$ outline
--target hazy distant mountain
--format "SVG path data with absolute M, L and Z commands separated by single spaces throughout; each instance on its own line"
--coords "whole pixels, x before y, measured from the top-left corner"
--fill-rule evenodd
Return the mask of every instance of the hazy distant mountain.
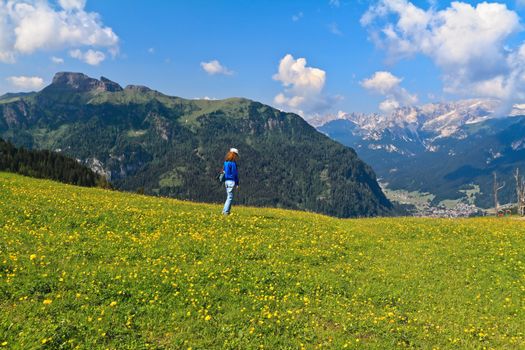
M 501 193 L 501 202 L 514 201 L 514 194 L 511 174 L 514 168 L 525 168 L 525 134 L 524 130 L 525 120 L 521 116 L 523 106 L 515 106 L 511 116 L 502 118 L 495 113 L 499 101 L 474 99 L 450 103 L 430 104 L 419 107 L 400 108 L 390 115 L 366 114 L 351 113 L 328 117 L 314 121 L 319 130 L 336 140 L 355 149 L 362 158 L 372 166 L 382 180 L 388 183 L 390 188 L 397 189 L 417 190 L 436 194 L 436 202 L 446 199 L 455 199 L 465 195 L 461 191 L 476 185 L 480 185 L 481 193 L 477 195 L 477 204 L 484 207 L 492 206 L 491 175 L 494 170 L 509 184 Z
M 233 145 L 241 150 L 241 190 L 236 202 L 261 206 L 274 206 L 310 210 L 343 217 L 376 215 L 390 213 L 391 205 L 382 192 L 370 167 L 361 161 L 352 149 L 343 146 L 320 133 L 295 114 L 281 112 L 266 105 L 245 99 L 236 98 L 216 101 L 204 100 L 189 100 L 168 96 L 143 86 L 128 86 L 124 88 L 106 78 L 94 79 L 79 73 L 58 73 L 50 85 L 39 92 L 26 95 L 11 95 L 0 100 L 0 137 L 11 140 L 18 145 L 59 151 L 76 158 L 98 172 L 106 175 L 116 187 L 127 190 L 143 189 L 147 193 L 172 196 L 191 200 L 221 202 L 224 198 L 224 190 L 215 180 L 216 172 L 221 168 L 224 152 Z

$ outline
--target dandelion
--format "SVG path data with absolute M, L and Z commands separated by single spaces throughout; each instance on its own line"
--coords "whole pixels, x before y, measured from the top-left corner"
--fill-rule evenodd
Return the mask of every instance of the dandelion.
M 148 334 L 148 326 L 173 324 L 172 332 L 163 334 L 161 341 L 187 350 L 200 336 L 184 330 L 193 329 L 195 318 L 201 321 L 203 334 L 215 333 L 240 348 L 256 348 L 262 343 L 269 349 L 278 342 L 284 348 L 356 348 L 369 345 L 379 348 L 407 347 L 413 339 L 422 349 L 445 343 L 462 349 L 482 341 L 485 348 L 522 348 L 525 340 L 523 332 L 508 333 L 508 329 L 521 329 L 524 307 L 519 301 L 525 290 L 525 284 L 514 276 L 522 276 L 524 266 L 520 253 L 523 249 L 525 221 L 506 221 L 490 219 L 442 220 L 391 218 L 344 220 L 291 211 L 240 208 L 234 231 L 230 223 L 208 213 L 215 211 L 213 206 L 111 192 L 102 192 L 0 174 L 0 246 L 10 247 L 9 253 L 0 254 L 0 272 L 4 287 L 14 298 L 6 316 L 15 319 L 40 319 L 39 329 L 8 329 L 0 340 L 0 350 L 14 346 L 11 339 L 30 348 L 48 348 L 60 336 L 43 339 L 40 332 L 54 329 L 55 312 L 67 312 L 82 325 L 75 336 L 63 340 L 69 347 L 94 348 L 102 344 L 108 348 L 133 347 L 134 334 Z M 18 219 L 16 213 L 25 211 L 35 213 L 33 222 Z M 36 293 L 29 293 L 19 286 L 35 286 Z M 216 327 L 219 319 L 228 320 L 224 327 Z M 75 307 L 65 310 L 72 301 Z

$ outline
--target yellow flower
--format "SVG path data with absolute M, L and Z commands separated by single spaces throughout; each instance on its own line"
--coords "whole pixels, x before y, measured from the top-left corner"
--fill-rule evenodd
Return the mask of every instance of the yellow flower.
M 110 304 L 110 307 L 113 307 L 117 305 L 117 302 L 116 301 L 112 301 Z
M 31 254 L 30 256 L 30 260 L 32 260 L 36 259 L 37 255 L 35 254 Z
M 211 320 L 211 316 L 210 315 L 206 315 L 205 319 L 204 317 L 205 321 L 207 321 Z
M 44 305 L 48 305 L 52 303 L 52 300 L 48 299 L 45 299 L 43 302 Z

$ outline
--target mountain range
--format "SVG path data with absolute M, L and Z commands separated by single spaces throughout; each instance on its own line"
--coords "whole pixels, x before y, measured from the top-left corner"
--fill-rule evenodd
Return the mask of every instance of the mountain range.
M 53 150 L 74 158 L 110 180 L 114 187 L 124 190 L 197 201 L 219 202 L 224 200 L 224 189 L 215 180 L 215 176 L 222 167 L 222 160 L 226 151 L 233 146 L 240 150 L 241 157 L 240 164 L 241 189 L 236 199 L 237 203 L 259 206 L 271 206 L 307 210 L 342 217 L 384 215 L 392 213 L 392 205 L 383 193 L 371 168 L 357 157 L 355 151 L 332 140 L 315 129 L 297 115 L 283 112 L 257 102 L 241 98 L 221 100 L 190 100 L 166 95 L 144 86 L 131 85 L 124 88 L 107 78 L 94 79 L 80 73 L 61 72 L 56 74 L 51 84 L 39 92 L 20 94 L 8 94 L 0 97 L 0 137 L 27 148 Z
M 387 115 L 376 114 L 344 113 L 315 119 L 310 122 L 322 132 L 345 145 L 355 148 L 359 156 L 373 167 L 382 181 L 389 189 L 398 190 L 417 191 L 434 195 L 433 203 L 437 204 L 445 200 L 467 200 L 467 192 L 475 196 L 473 202 L 479 207 L 486 208 L 493 206 L 492 188 L 494 171 L 505 186 L 499 194 L 501 204 L 516 201 L 513 173 L 516 168 L 525 170 L 525 105 L 516 105 L 510 114 L 502 117 L 498 114 L 499 100 L 471 99 L 448 103 L 437 103 L 420 106 L 399 108 Z

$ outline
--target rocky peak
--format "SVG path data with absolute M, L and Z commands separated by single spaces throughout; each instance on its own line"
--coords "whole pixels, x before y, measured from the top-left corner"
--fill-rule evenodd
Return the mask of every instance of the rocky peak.
M 100 81 L 104 86 L 104 90 L 107 91 L 114 92 L 121 91 L 123 90 L 121 86 L 117 83 L 110 80 L 102 76 L 100 79 Z
M 145 86 L 139 85 L 130 85 L 126 86 L 125 90 L 132 91 L 143 93 L 151 92 L 155 90 L 153 90 Z
M 122 87 L 118 84 L 104 77 L 99 80 L 89 77 L 83 73 L 63 72 L 58 72 L 54 77 L 52 82 L 52 86 L 65 88 L 73 90 L 79 92 L 102 91 L 107 91 L 111 92 L 122 91 Z

